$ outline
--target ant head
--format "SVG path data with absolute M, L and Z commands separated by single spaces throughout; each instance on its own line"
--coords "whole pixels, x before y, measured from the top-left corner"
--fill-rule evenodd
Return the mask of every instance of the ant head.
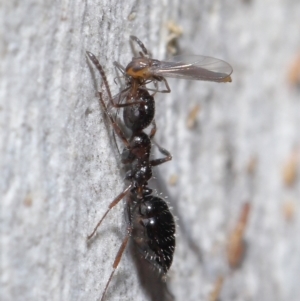
M 148 58 L 144 57 L 136 57 L 138 58 L 133 58 L 132 60 L 127 66 L 125 70 L 126 74 L 129 76 L 130 76 L 135 79 L 140 79 L 147 80 L 150 76 L 151 78 L 151 73 L 149 72 L 150 62 Z

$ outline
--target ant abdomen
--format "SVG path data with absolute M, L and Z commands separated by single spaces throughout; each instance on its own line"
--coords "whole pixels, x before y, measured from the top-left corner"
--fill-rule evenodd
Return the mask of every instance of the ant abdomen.
M 146 195 L 142 200 L 138 206 L 134 208 L 134 211 L 132 216 L 133 220 L 132 220 L 134 232 L 132 236 L 145 258 L 155 267 L 165 275 L 169 269 L 172 263 L 175 246 L 175 224 L 174 219 L 165 201 L 158 197 L 151 195 Z

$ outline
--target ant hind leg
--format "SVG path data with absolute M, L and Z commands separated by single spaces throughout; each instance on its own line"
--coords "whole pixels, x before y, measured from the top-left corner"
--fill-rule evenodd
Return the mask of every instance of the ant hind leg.
M 125 197 L 132 187 L 132 184 L 131 184 L 118 195 L 110 204 L 107 210 L 95 227 L 93 231 L 90 235 L 87 236 L 87 239 L 91 239 L 94 235 L 96 232 L 98 228 L 101 224 L 102 222 L 113 207 L 115 206 Z
M 131 226 L 128 230 L 128 232 L 121 245 L 115 258 L 113 265 L 113 269 L 107 282 L 101 298 L 101 301 L 103 301 L 107 290 L 110 283 L 117 268 L 121 260 L 123 254 L 125 250 L 132 232 L 132 228 Z

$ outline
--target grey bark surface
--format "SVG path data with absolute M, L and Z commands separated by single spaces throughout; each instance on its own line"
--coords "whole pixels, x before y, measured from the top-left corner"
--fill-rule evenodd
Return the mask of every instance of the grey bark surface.
M 225 277 L 219 300 L 258 300 L 271 301 L 300 300 L 299 276 L 300 264 L 299 177 L 288 186 L 283 179 L 282 169 L 293 155 L 295 172 L 299 171 L 300 93 L 287 79 L 288 68 L 300 49 L 300 1 L 198 1 L 194 0 L 180 1 L 4 1 L 0 2 L 0 56 L 0 152 L 0 300 L 99 300 L 110 273 L 115 256 L 127 230 L 122 203 L 115 207 L 105 220 L 96 237 L 88 245 L 86 238 L 114 198 L 124 189 L 118 153 L 114 146 L 110 128 L 97 100 L 97 92 L 101 86 L 100 77 L 84 56 L 87 49 L 95 54 L 104 66 L 114 93 L 119 91 L 113 80 L 116 75 L 112 61 L 127 65 L 132 55 L 128 41 L 131 34 L 138 36 L 157 59 L 167 57 L 168 21 L 172 20 L 182 27 L 183 33 L 178 42 L 182 53 L 208 55 L 226 60 L 234 67 L 233 82 L 229 84 L 170 80 L 171 94 L 156 94 L 158 132 L 155 140 L 172 153 L 173 160 L 155 170 L 156 180 L 152 184 L 167 197 L 178 219 L 176 252 L 168 278 L 168 285 L 176 300 L 208 300 L 217 278 Z M 127 249 L 109 289 L 105 300 L 152 300 L 141 285 L 132 259 Z M 228 267 L 225 253 L 229 234 L 235 225 L 245 200 L 252 205 L 246 233 L 247 251 L 242 266 L 232 272 Z M 197 104 L 200 108 L 194 129 L 189 129 L 186 124 L 188 114 Z M 250 161 L 257 162 L 255 171 L 251 174 L 247 169 Z M 171 186 L 170 178 L 178 180 Z

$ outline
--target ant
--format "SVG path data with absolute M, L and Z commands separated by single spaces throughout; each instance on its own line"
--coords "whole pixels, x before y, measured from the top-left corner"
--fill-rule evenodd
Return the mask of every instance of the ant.
M 110 203 L 109 207 L 92 232 L 87 239 L 91 239 L 104 219 L 113 207 L 117 205 L 122 199 L 126 197 L 126 205 L 128 217 L 128 224 L 127 233 L 118 251 L 113 264 L 113 269 L 104 289 L 101 299 L 103 301 L 110 282 L 119 264 L 130 237 L 132 237 L 143 257 L 162 273 L 164 279 L 172 263 L 173 255 L 175 248 L 175 224 L 173 216 L 170 212 L 167 204 L 163 199 L 152 194 L 152 189 L 148 187 L 148 182 L 152 176 L 152 167 L 159 165 L 171 160 L 171 154 L 166 150 L 155 143 L 161 153 L 166 156 L 163 158 L 151 160 L 150 156 L 152 144 L 152 139 L 156 132 L 156 126 L 153 120 L 154 116 L 154 99 L 147 90 L 142 87 L 137 89 L 135 93 L 135 99 L 132 95 L 129 99 L 134 101 L 123 104 L 115 103 L 110 91 L 109 85 L 104 70 L 95 56 L 91 53 L 87 52 L 88 57 L 96 67 L 102 78 L 111 105 L 119 108 L 124 106 L 124 123 L 132 132 L 131 137 L 128 139 L 112 115 L 103 99 L 102 93 L 99 91 L 99 99 L 105 113 L 108 117 L 116 135 L 123 141 L 125 148 L 121 155 L 122 163 L 129 165 L 125 178 L 130 184 Z M 143 130 L 152 123 L 153 126 L 148 136 Z
M 114 62 L 115 67 L 123 74 L 127 87 L 114 97 L 112 96 L 105 72 L 96 57 L 91 52 L 86 53 L 99 72 L 103 80 L 110 106 L 118 109 L 123 107 L 123 121 L 126 127 L 131 130 L 131 137 L 128 139 L 115 119 L 110 112 L 108 107 L 105 103 L 101 92 L 99 92 L 99 98 L 104 111 L 108 117 L 116 135 L 123 141 L 125 148 L 121 155 L 123 164 L 129 165 L 125 179 L 130 183 L 113 201 L 88 238 L 89 239 L 94 235 L 104 219 L 113 207 L 126 197 L 126 201 L 128 217 L 128 227 L 127 234 L 120 247 L 113 264 L 113 269 L 104 289 L 101 299 L 103 301 L 109 285 L 131 236 L 146 260 L 163 273 L 164 278 L 171 265 L 175 248 L 175 224 L 174 219 L 166 203 L 163 199 L 152 195 L 152 189 L 148 187 L 148 182 L 152 176 L 152 167 L 165 163 L 172 158 L 169 152 L 155 143 L 159 150 L 166 157 L 158 159 L 150 160 L 150 155 L 152 144 L 152 140 L 156 132 L 156 125 L 154 120 L 155 104 L 153 96 L 156 92 L 169 93 L 171 90 L 165 77 L 170 77 L 221 82 L 231 82 L 232 67 L 227 63 L 214 58 L 199 56 L 176 56 L 170 61 L 162 61 L 151 59 L 145 46 L 136 36 L 130 36 L 131 40 L 137 43 L 141 49 L 138 57 L 134 57 L 130 63 L 125 68 L 117 62 Z M 166 89 L 158 91 L 158 82 L 164 82 Z M 152 123 L 152 128 L 149 135 L 142 131 Z M 155 89 L 151 90 L 145 86 L 153 81 Z M 152 96 L 149 91 L 154 91 Z

